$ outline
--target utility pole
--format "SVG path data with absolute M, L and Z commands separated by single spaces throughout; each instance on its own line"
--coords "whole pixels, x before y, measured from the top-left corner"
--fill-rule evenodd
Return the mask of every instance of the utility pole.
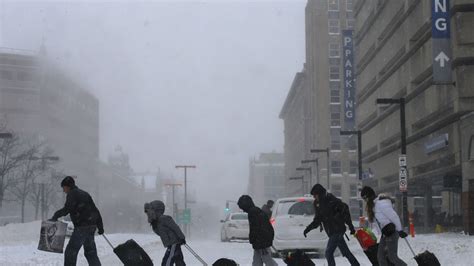
M 302 160 L 301 162 L 302 164 L 309 163 L 313 163 L 314 161 L 316 168 L 316 174 L 317 182 L 315 183 L 319 184 L 320 183 L 319 172 L 319 161 L 317 157 L 316 159 L 306 160 Z M 309 185 L 311 189 L 313 185 L 312 184 L 312 177 L 311 177 Z
M 186 213 L 188 211 L 187 208 L 187 168 L 194 169 L 197 167 L 194 165 L 178 165 L 174 167 L 177 169 L 184 169 L 184 204 Z M 189 224 L 186 224 L 185 227 L 186 234 L 189 234 Z
M 177 206 L 175 198 L 175 187 L 180 186 L 182 186 L 182 184 L 178 183 L 171 183 L 169 184 L 165 184 L 165 186 L 170 187 L 171 187 L 172 191 L 172 195 L 173 209 L 173 218 L 176 219 Z
M 330 164 L 330 151 L 329 147 L 325 149 L 311 149 L 310 152 L 313 153 L 326 153 L 327 159 L 327 189 L 330 190 L 330 177 L 331 173 Z
M 356 130 L 352 131 L 340 131 L 340 135 L 344 135 L 348 136 L 357 135 L 358 141 L 358 174 L 359 180 L 362 180 L 362 168 L 363 170 L 362 163 L 362 146 L 361 131 L 359 130 Z
M 402 222 L 404 227 L 408 227 L 408 209 L 407 194 L 408 175 L 406 155 L 406 133 L 405 110 L 405 98 L 376 98 L 376 104 L 398 104 L 400 109 L 400 116 L 401 150 L 401 154 L 399 158 L 400 169 L 399 172 L 399 188 L 402 195 Z M 403 160 L 403 165 L 401 164 Z

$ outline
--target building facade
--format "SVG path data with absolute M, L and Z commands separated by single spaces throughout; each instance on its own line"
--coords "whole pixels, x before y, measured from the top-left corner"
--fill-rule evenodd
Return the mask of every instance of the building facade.
M 277 153 L 274 152 L 270 153 L 261 153 L 259 158 L 252 158 L 249 163 L 249 181 L 248 192 L 256 204 L 260 206 L 267 202 L 267 200 L 275 200 L 281 197 L 285 196 L 285 170 L 284 157 L 282 153 Z
M 416 0 L 402 1 L 391 1 L 359 0 L 354 7 L 354 13 L 356 20 L 354 43 L 356 48 L 355 67 L 357 74 L 357 127 L 362 131 L 363 153 L 363 162 L 366 169 L 371 169 L 372 175 L 362 182 L 375 188 L 377 192 L 387 192 L 398 197 L 400 203 L 400 173 L 399 158 L 401 143 L 400 104 L 386 106 L 376 105 L 376 98 L 404 99 L 406 114 L 408 189 L 408 211 L 416 214 L 415 223 L 422 224 L 429 230 L 437 224 L 464 228 L 464 231 L 474 235 L 474 166 L 473 155 L 474 115 L 474 28 L 472 27 L 474 19 L 474 0 L 433 1 Z M 450 8 L 449 18 L 451 35 L 449 41 L 453 56 L 450 60 L 451 68 L 447 70 L 452 77 L 452 82 L 442 84 L 436 81 L 438 76 L 432 73 L 437 62 L 433 50 L 432 5 L 439 5 L 436 9 Z M 445 3 L 450 3 L 449 7 L 441 6 Z
M 79 185 L 92 193 L 98 193 L 97 178 L 97 165 L 99 153 L 99 100 L 88 92 L 76 81 L 47 61 L 44 50 L 37 55 L 32 52 L 6 49 L 0 51 L 0 116 L 7 129 L 15 132 L 26 138 L 33 138 L 47 143 L 54 151 L 54 155 L 59 156 L 61 161 L 55 166 L 68 174 L 77 176 Z
M 356 137 L 341 137 L 340 130 L 354 129 L 354 125 L 347 122 L 345 118 L 346 108 L 344 101 L 344 70 L 342 49 L 343 43 L 343 31 L 352 29 L 354 24 L 353 7 L 353 0 L 308 0 L 305 12 L 306 42 L 306 63 L 303 71 L 297 75 L 286 100 L 280 116 L 284 121 L 285 127 L 285 162 L 287 166 L 286 173 L 287 177 L 295 177 L 312 174 L 311 184 L 319 182 L 335 195 L 350 204 L 351 212 L 356 218 L 360 213 L 360 201 L 357 196 L 360 184 L 358 174 Z M 293 194 L 298 191 L 295 187 L 296 182 L 288 182 L 288 193 Z M 305 168 L 311 167 L 312 171 L 307 173 L 297 170 L 301 167 Z M 302 163 L 301 161 L 318 159 L 318 163 Z

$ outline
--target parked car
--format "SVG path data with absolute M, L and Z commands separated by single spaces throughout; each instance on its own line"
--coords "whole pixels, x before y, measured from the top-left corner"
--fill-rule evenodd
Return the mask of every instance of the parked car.
M 248 217 L 247 213 L 230 213 L 225 220 L 221 220 L 221 223 L 223 223 L 221 230 L 221 242 L 227 242 L 231 240 L 240 239 L 248 239 L 249 235 L 249 226 Z
M 272 257 L 285 257 L 289 252 L 293 252 L 297 250 L 301 250 L 312 257 L 320 257 L 324 256 L 326 246 L 328 238 L 325 232 L 321 232 L 319 228 L 310 232 L 305 239 L 303 233 L 304 229 L 312 222 L 314 215 L 313 197 L 307 196 L 302 197 L 279 198 L 274 205 L 272 216 L 270 221 L 274 228 L 275 236 L 273 243 L 272 252 Z

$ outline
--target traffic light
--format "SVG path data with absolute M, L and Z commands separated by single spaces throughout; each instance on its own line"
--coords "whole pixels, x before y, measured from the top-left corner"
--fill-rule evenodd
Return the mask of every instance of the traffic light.
M 229 212 L 230 210 L 229 206 L 229 202 L 226 202 L 225 212 Z

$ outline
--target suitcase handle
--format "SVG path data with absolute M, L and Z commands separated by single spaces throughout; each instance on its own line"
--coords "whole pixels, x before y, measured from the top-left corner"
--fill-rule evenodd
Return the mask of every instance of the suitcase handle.
M 415 258 L 416 256 L 416 255 L 411 246 L 406 238 L 404 238 L 404 239 L 412 253 Z
M 106 241 L 110 246 L 113 250 L 114 249 L 113 245 L 111 243 L 105 235 L 106 234 L 102 234 L 102 235 Z
M 208 266 L 208 264 L 193 250 L 189 245 L 185 244 L 184 245 L 193 256 L 200 261 L 203 265 L 204 266 Z

